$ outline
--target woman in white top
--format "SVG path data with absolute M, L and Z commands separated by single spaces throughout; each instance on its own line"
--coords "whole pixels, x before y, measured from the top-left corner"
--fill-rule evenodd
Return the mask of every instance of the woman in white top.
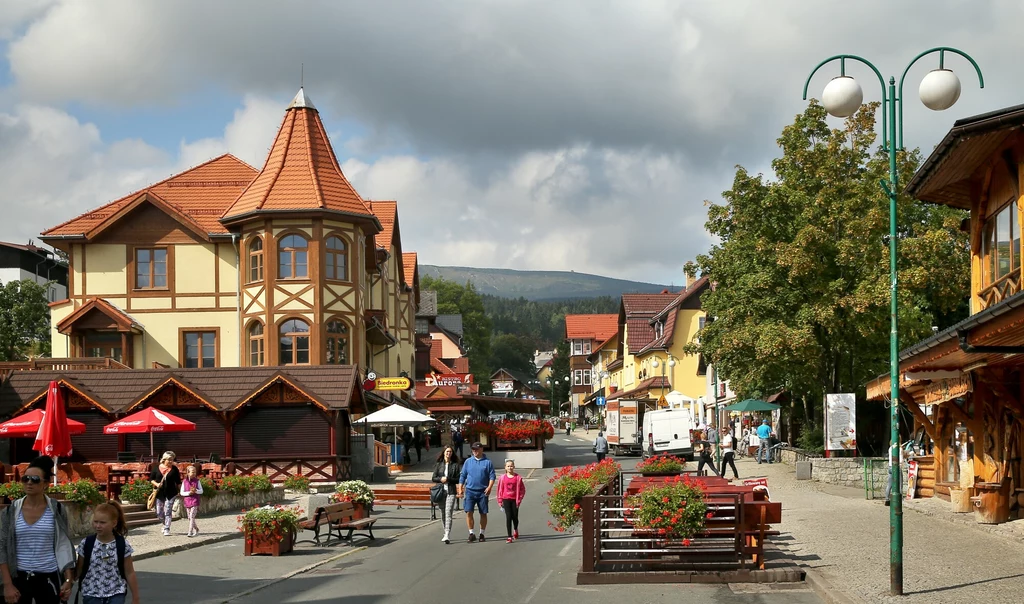
M 721 446 L 722 455 L 720 473 L 724 478 L 727 465 L 731 467 L 735 479 L 739 478 L 737 469 L 734 461 L 735 453 L 735 438 L 728 427 L 722 429 Z
M 33 601 L 37 604 L 56 604 L 70 597 L 74 582 L 75 554 L 70 538 L 68 520 L 63 505 L 44 494 L 53 475 L 54 462 L 51 458 L 42 456 L 30 463 L 21 479 L 26 495 L 13 502 L 3 513 L 0 523 L 0 572 L 4 585 L 4 601 L 10 604 Z

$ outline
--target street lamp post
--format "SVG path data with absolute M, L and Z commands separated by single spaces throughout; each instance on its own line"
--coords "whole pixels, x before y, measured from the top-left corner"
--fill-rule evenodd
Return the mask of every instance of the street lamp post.
M 664 394 L 664 383 L 666 375 L 666 365 L 670 368 L 674 368 L 676 364 L 676 359 L 671 354 L 667 354 L 667 362 L 662 364 L 656 356 L 652 361 L 652 365 L 656 370 L 660 365 L 662 369 L 661 373 L 663 396 Z M 671 375 L 670 373 L 669 382 L 669 389 L 671 392 Z
M 891 392 L 890 439 L 890 478 L 891 482 L 890 505 L 890 591 L 892 595 L 903 595 L 903 521 L 898 419 L 899 397 L 897 271 L 897 205 L 898 187 L 897 154 L 903 147 L 903 84 L 908 71 L 922 57 L 935 53 L 939 54 L 939 67 L 926 75 L 920 84 L 919 95 L 924 105 L 935 111 L 947 110 L 958 100 L 961 90 L 960 81 L 954 73 L 944 67 L 945 52 L 949 52 L 967 59 L 976 70 L 980 87 L 984 89 L 984 80 L 979 66 L 969 55 L 951 47 L 937 47 L 918 54 L 904 69 L 897 87 L 895 78 L 889 77 L 888 88 L 882 74 L 872 63 L 858 56 L 846 54 L 832 56 L 818 64 L 808 77 L 803 90 L 803 99 L 807 100 L 807 90 L 811 79 L 822 66 L 836 60 L 840 61 L 840 75 L 832 79 L 822 92 L 822 104 L 828 113 L 836 117 L 844 118 L 854 114 L 862 104 L 863 94 L 859 84 L 845 72 L 847 60 L 859 62 L 870 68 L 878 78 L 882 89 L 882 136 L 889 158 L 889 181 L 879 181 L 889 199 L 890 221 L 889 245 L 890 251 L 890 388 Z

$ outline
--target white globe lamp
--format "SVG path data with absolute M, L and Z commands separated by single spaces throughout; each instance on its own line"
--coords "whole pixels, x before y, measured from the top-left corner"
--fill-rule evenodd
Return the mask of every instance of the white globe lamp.
M 842 118 L 849 117 L 855 113 L 863 102 L 863 91 L 855 79 L 849 76 L 839 76 L 831 80 L 824 89 L 822 95 L 822 105 L 831 116 Z
M 959 98 L 961 91 L 961 83 L 955 73 L 947 69 L 935 69 L 928 73 L 921 82 L 919 89 L 919 95 L 922 102 L 926 107 L 935 111 L 940 111 L 950 108 Z

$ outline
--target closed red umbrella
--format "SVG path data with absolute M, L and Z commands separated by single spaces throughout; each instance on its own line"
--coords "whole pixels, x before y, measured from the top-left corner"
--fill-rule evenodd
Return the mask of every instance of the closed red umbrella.
M 112 423 L 104 427 L 104 434 L 113 435 L 125 433 L 150 433 L 151 457 L 153 453 L 153 432 L 170 432 L 193 431 L 197 428 L 194 423 L 160 410 L 150 407 Z
M 45 411 L 36 409 L 11 419 L 4 423 L 0 424 L 0 437 L 6 437 L 10 438 L 21 437 L 35 437 L 38 432 L 39 428 L 45 417 Z M 70 435 L 83 434 L 86 430 L 86 425 L 73 419 L 67 419 L 66 421 Z
M 69 457 L 72 453 L 72 445 L 66 415 L 64 398 L 58 382 L 51 381 L 48 390 L 43 421 L 39 425 L 33 449 L 45 455 L 53 457 L 55 466 L 58 457 Z M 54 482 L 56 485 L 56 473 L 54 473 Z

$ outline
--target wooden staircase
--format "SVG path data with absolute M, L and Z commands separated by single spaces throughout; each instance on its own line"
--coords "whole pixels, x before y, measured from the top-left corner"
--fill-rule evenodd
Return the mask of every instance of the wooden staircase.
M 159 520 L 157 519 L 155 510 L 147 510 L 145 504 L 123 504 L 122 507 L 125 513 L 128 529 L 137 527 L 158 524 Z

